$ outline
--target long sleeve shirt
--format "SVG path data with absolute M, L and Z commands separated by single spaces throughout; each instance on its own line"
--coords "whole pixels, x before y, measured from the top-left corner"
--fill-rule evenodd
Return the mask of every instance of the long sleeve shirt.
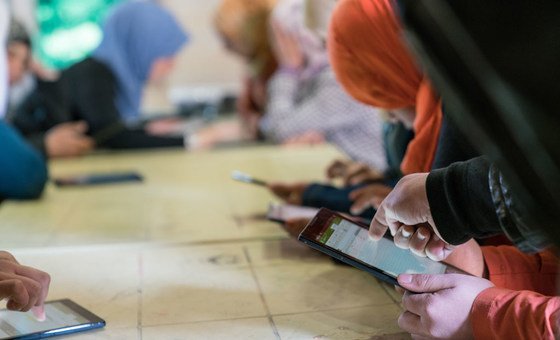
M 560 299 L 557 295 L 557 277 L 560 273 L 558 257 L 551 251 L 546 251 L 536 254 L 526 254 L 511 246 L 483 247 L 483 253 L 489 274 L 489 279 L 497 286 L 485 290 L 478 295 L 471 310 L 471 322 L 476 339 L 557 339 L 560 334 Z
M 63 82 L 67 100 L 69 100 L 70 111 L 74 119 L 87 121 L 90 128 L 90 133 L 94 136 L 115 124 L 123 124 L 123 129 L 112 137 L 101 143 L 102 147 L 122 149 L 152 148 L 178 146 L 183 146 L 184 142 L 183 138 L 151 136 L 142 129 L 128 128 L 124 125 L 115 103 L 115 99 L 117 95 L 117 85 L 115 76 L 107 66 L 93 59 L 89 58 L 66 70 L 63 74 Z
M 25 142 L 23 138 L 15 131 L 3 122 L 0 121 L 0 199 L 32 199 L 40 196 L 48 179 L 46 162 L 39 152 Z
M 82 120 L 86 121 L 89 126 L 88 134 L 94 137 L 100 148 L 121 149 L 132 149 L 183 146 L 183 138 L 153 136 L 148 134 L 141 128 L 129 128 L 124 123 L 115 104 L 115 99 L 117 95 L 117 84 L 116 79 L 111 70 L 105 65 L 93 59 L 88 58 L 64 71 L 60 80 L 56 83 L 51 84 L 45 83 L 38 86 L 37 91 L 27 98 L 22 105 L 15 110 L 12 122 L 39 150 L 45 151 L 44 140 L 47 131 L 58 124 L 69 121 Z
M 277 71 L 268 84 L 268 99 L 266 111 L 261 123 L 261 129 L 265 136 L 277 142 L 281 142 L 309 131 L 314 131 L 322 133 L 328 141 L 340 149 L 352 159 L 363 162 L 381 171 L 385 171 L 387 167 L 386 157 L 383 142 L 383 123 L 379 115 L 378 110 L 359 103 L 346 94 L 335 78 L 331 69 L 327 68 L 314 77 L 302 81 L 297 73 L 283 70 Z

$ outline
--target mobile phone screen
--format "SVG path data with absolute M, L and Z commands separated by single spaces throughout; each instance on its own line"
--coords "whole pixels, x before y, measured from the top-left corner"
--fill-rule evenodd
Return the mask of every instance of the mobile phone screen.
M 82 331 L 88 329 L 98 328 L 104 326 L 105 322 L 92 314 L 89 317 L 90 312 L 82 313 L 79 309 L 83 309 L 68 300 L 52 301 L 45 304 L 45 309 L 47 320 L 38 322 L 31 312 L 24 313 L 5 310 L 0 310 L 0 339 L 4 339 L 23 338 L 27 339 L 38 338 Z
M 320 236 L 318 241 L 323 244 L 355 258 L 365 263 L 377 268 L 394 277 L 404 273 L 415 274 L 423 273 L 428 274 L 438 274 L 445 273 L 447 266 L 439 262 L 434 261 L 427 258 L 416 256 L 408 250 L 399 248 L 390 240 L 386 238 L 376 241 L 369 238 L 367 229 L 339 217 L 336 217 L 331 220 L 330 224 Z
M 454 269 L 443 263 L 426 258 L 417 256 L 408 250 L 398 248 L 392 240 L 386 238 L 376 241 L 369 239 L 368 229 L 326 209 L 322 209 L 315 218 L 300 235 L 300 240 L 319 250 L 342 260 L 344 257 L 358 263 L 348 262 L 350 264 L 367 271 L 383 279 L 383 275 L 390 277 L 393 284 L 397 276 L 404 273 L 417 274 L 442 274 Z

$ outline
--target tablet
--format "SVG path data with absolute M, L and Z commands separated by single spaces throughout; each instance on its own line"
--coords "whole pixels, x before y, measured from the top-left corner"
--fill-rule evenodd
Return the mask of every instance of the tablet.
M 351 220 L 339 214 L 323 208 L 318 213 L 299 236 L 299 240 L 308 245 L 339 260 L 369 273 L 381 280 L 393 285 L 398 285 L 397 279 L 398 275 L 406 273 L 411 274 L 422 274 L 465 273 L 455 267 L 423 257 L 416 256 L 411 251 L 397 247 L 389 235 L 378 241 L 370 239 L 368 233 L 369 227 Z
M 36 320 L 31 311 L 24 313 L 5 310 L 0 310 L 0 339 L 39 339 L 74 333 L 105 327 L 105 321 L 72 301 L 67 299 L 45 302 L 46 321 L 41 322 Z
M 54 179 L 55 184 L 60 187 L 77 186 L 90 186 L 108 184 L 113 184 L 131 182 L 142 182 L 143 178 L 140 174 L 133 172 L 121 172 L 115 173 L 94 174 L 73 176 L 61 178 Z

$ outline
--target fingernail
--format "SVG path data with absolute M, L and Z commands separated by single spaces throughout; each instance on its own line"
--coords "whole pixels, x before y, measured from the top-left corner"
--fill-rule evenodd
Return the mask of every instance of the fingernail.
M 412 275 L 406 274 L 402 274 L 398 276 L 398 281 L 401 283 L 405 283 L 405 284 L 413 282 L 412 281 Z
M 33 314 L 37 321 L 42 322 L 46 321 L 46 315 L 44 307 L 33 307 L 32 310 Z
M 418 231 L 418 236 L 417 234 L 418 239 L 423 240 L 425 240 L 427 238 L 427 234 L 426 236 L 422 231 Z
M 359 215 L 361 212 L 361 210 L 357 208 L 351 208 L 350 213 L 351 211 L 351 214 L 355 215 Z
M 406 238 L 409 238 L 411 236 L 411 232 L 408 231 L 403 228 L 401 231 L 402 236 Z

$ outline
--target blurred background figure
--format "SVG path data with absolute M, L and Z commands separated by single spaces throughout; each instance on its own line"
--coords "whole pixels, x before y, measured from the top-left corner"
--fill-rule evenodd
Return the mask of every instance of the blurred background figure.
M 59 80 L 38 88 L 13 114 L 13 123 L 50 157 L 78 156 L 91 151 L 94 147 L 117 148 L 123 149 L 180 146 L 184 145 L 182 137 L 163 137 L 150 135 L 139 122 L 142 94 L 147 81 L 160 82 L 173 70 L 175 56 L 187 40 L 186 34 L 171 14 L 159 5 L 149 2 L 130 2 L 116 6 L 107 18 L 103 26 L 103 40 L 89 57 L 63 71 Z
M 27 140 L 47 157 L 66 157 L 79 156 L 91 151 L 95 146 L 92 138 L 86 135 L 87 129 L 87 124 L 83 122 L 65 122 L 67 119 L 57 79 L 45 78 L 43 73 L 36 71 L 33 67 L 32 43 L 31 38 L 24 26 L 16 20 L 12 20 L 7 41 L 10 91 L 7 120 L 25 136 Z
M 39 197 L 41 194 L 48 178 L 46 165 L 45 161 L 38 152 L 25 142 L 22 137 L 2 120 L 0 124 L 0 173 L 0 200 L 7 199 L 30 199 Z M 0 3 L 0 42 L 1 46 L 0 61 L 0 117 L 4 117 L 7 107 L 7 103 L 8 85 L 11 78 L 18 78 L 21 73 L 12 73 L 8 66 L 6 48 L 6 38 L 9 27 L 8 28 L 9 19 L 8 12 L 3 3 Z
M 237 109 L 241 119 L 243 127 L 250 137 L 256 138 L 258 134 L 258 121 L 265 111 L 267 93 L 266 85 L 278 66 L 271 45 L 269 37 L 269 17 L 278 0 L 224 0 L 218 7 L 215 18 L 215 25 L 224 46 L 227 50 L 240 57 L 246 65 L 246 73 L 237 103 Z
M 382 137 L 382 121 L 377 110 L 359 103 L 346 94 L 337 81 L 330 67 L 325 39 L 306 26 L 307 9 L 305 0 L 281 0 L 274 10 L 271 21 L 272 37 L 275 54 L 280 66 L 268 83 L 268 101 L 264 117 L 260 123 L 261 130 L 268 138 L 280 143 L 294 143 L 311 144 L 326 140 L 336 146 L 352 159 L 365 163 L 382 173 L 387 168 Z

